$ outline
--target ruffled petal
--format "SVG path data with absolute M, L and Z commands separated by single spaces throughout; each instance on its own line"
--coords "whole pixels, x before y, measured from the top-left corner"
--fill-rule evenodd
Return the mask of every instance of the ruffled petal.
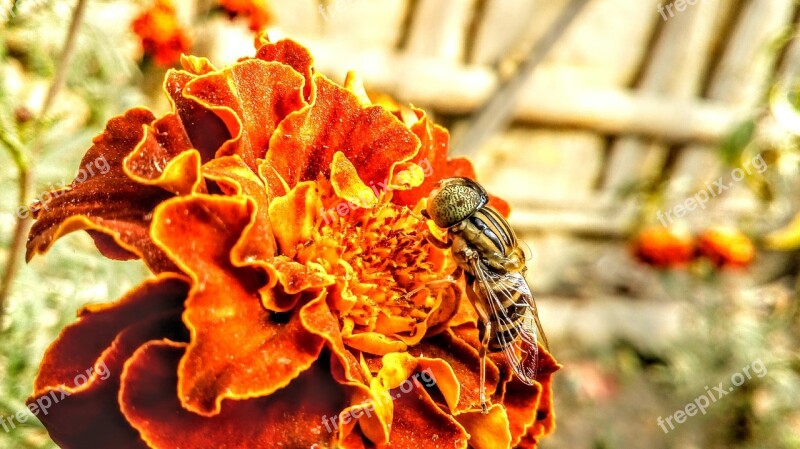
M 310 240 L 316 226 L 317 211 L 323 208 L 313 182 L 304 182 L 297 185 L 289 192 L 285 196 L 279 197 L 272 201 L 269 206 L 269 215 L 276 218 L 272 220 L 275 236 L 281 253 L 289 257 L 295 257 L 297 245 Z
M 334 191 L 339 198 L 352 203 L 361 208 L 372 208 L 378 203 L 378 199 L 373 192 L 359 177 L 356 169 L 347 157 L 342 152 L 338 151 L 334 155 L 331 165 L 331 183 Z
M 212 160 L 203 166 L 203 173 L 205 177 L 215 182 L 224 193 L 232 196 L 243 195 L 253 200 L 255 207 L 255 211 L 252 222 L 248 225 L 243 237 L 233 251 L 232 257 L 233 263 L 240 266 L 257 261 L 267 261 L 275 255 L 277 247 L 270 222 L 268 207 L 269 201 L 265 184 L 238 156 L 227 156 Z
M 175 271 L 175 267 L 166 256 L 149 238 L 148 231 L 153 209 L 172 194 L 158 187 L 143 186 L 130 179 L 123 169 L 123 159 L 144 139 L 144 128 L 155 120 L 151 112 L 142 108 L 137 108 L 109 121 L 104 132 L 94 139 L 94 145 L 88 150 L 81 163 L 81 171 L 70 187 L 49 194 L 48 198 L 32 207 L 37 220 L 32 227 L 27 245 L 27 261 L 36 254 L 46 252 L 55 240 L 65 234 L 78 230 L 91 230 L 98 231 L 93 236 L 99 250 L 108 257 L 116 259 L 142 258 L 154 272 Z M 107 238 L 96 238 L 104 234 Z
M 144 185 L 158 186 L 177 195 L 185 195 L 197 190 L 205 190 L 204 185 L 201 189 L 200 166 L 200 155 L 198 151 L 191 150 L 191 143 L 179 118 L 174 114 L 169 114 L 157 120 L 151 125 L 146 126 L 143 139 L 123 161 L 125 173 L 133 180 Z
M 409 349 L 409 354 L 419 358 L 434 358 L 446 361 L 450 366 L 458 380 L 458 385 L 448 385 L 437 383 L 438 388 L 444 393 L 458 388 L 458 401 L 453 403 L 452 399 L 448 400 L 448 407 L 455 414 L 480 408 L 479 392 L 480 388 L 480 359 L 477 349 L 478 345 L 470 343 L 455 335 L 451 330 L 440 334 L 433 338 L 426 339 L 420 344 Z M 487 397 L 492 395 L 496 390 L 499 379 L 499 370 L 491 361 L 487 359 L 486 370 L 486 391 Z M 445 400 L 453 396 L 445 395 Z
M 278 195 L 285 193 L 282 181 L 290 188 L 303 181 L 315 181 L 321 172 L 326 178 L 330 178 L 330 168 L 335 153 L 340 150 L 354 165 L 361 180 L 369 186 L 376 185 L 382 190 L 388 184 L 393 165 L 415 156 L 420 141 L 389 112 L 378 106 L 363 107 L 356 96 L 347 89 L 337 85 L 320 74 L 314 74 L 316 96 L 312 104 L 286 118 L 274 133 L 266 159 L 272 170 L 266 172 L 270 187 Z
M 508 429 L 509 421 L 506 411 L 499 403 L 489 407 L 489 413 L 485 415 L 480 411 L 465 412 L 455 416 L 456 420 L 463 426 L 470 436 L 469 443 L 471 449 L 506 449 L 511 447 L 511 435 Z
M 461 449 L 467 449 L 469 436 L 463 427 L 449 415 L 442 411 L 422 388 L 416 388 L 409 392 L 404 392 L 399 387 L 390 390 L 389 394 L 394 402 L 394 409 L 389 448 L 414 449 L 430 447 L 432 442 L 438 447 Z
M 27 401 L 30 408 L 47 428 L 52 439 L 64 449 L 83 449 L 89 447 L 110 447 L 130 449 L 143 449 L 147 447 L 121 414 L 116 400 L 124 363 L 140 345 L 154 339 L 169 338 L 180 340 L 189 337 L 179 318 L 183 302 L 188 292 L 188 282 L 170 274 L 146 282 L 117 303 L 86 308 L 80 313 L 81 318 L 63 331 L 46 353 L 35 383 L 35 394 Z
M 213 68 L 207 61 L 199 61 L 195 58 L 184 62 L 185 71 L 172 70 L 168 71 L 164 83 L 164 88 L 173 106 L 173 110 L 179 118 L 193 147 L 200 152 L 202 164 L 213 159 L 217 151 L 231 136 L 224 122 L 212 111 L 206 108 L 196 101 L 183 95 L 183 91 L 187 83 L 195 79 L 199 75 L 210 72 Z
M 188 82 L 183 91 L 183 95 L 211 110 L 225 123 L 232 139 L 222 145 L 216 156 L 239 155 L 252 170 L 257 171 L 257 159 L 262 159 L 267 151 L 269 140 L 279 123 L 289 114 L 302 108 L 306 103 L 302 95 L 304 80 L 300 74 L 284 64 L 262 61 L 255 58 L 239 62 L 220 71 L 202 75 Z
M 313 58 L 310 52 L 304 47 L 298 43 L 290 39 L 284 39 L 274 43 L 269 42 L 266 34 L 261 34 L 257 39 L 257 47 L 259 47 L 256 54 L 256 58 L 269 62 L 272 61 L 283 63 L 291 67 L 305 78 L 303 90 L 305 100 L 309 103 L 313 103 Z
M 165 203 L 156 210 L 152 232 L 153 238 L 193 280 L 192 288 L 183 318 L 191 333 L 191 342 L 180 365 L 178 391 L 183 407 L 205 416 L 219 414 L 222 399 L 241 399 L 268 395 L 285 386 L 316 360 L 323 346 L 323 340 L 303 329 L 299 309 L 280 317 L 263 308 L 257 292 L 264 283 L 263 275 L 252 269 L 235 267 L 231 261 L 231 250 L 237 244 L 254 213 L 254 201 L 245 198 L 199 195 L 186 198 L 176 198 Z
M 154 449 L 188 448 L 195 449 L 245 449 L 283 447 L 288 448 L 328 447 L 333 435 L 324 424 L 345 405 L 345 396 L 332 379 L 325 363 L 317 363 L 284 388 L 267 397 L 247 400 L 226 401 L 222 406 L 219 414 L 212 417 L 204 417 L 185 410 L 175 393 L 179 370 L 178 366 L 184 358 L 185 345 L 166 341 L 150 343 L 140 348 L 126 364 L 120 394 L 121 409 L 126 418 L 140 433 L 142 438 Z
M 419 139 L 421 143 L 419 152 L 415 155 L 412 161 L 422 168 L 424 180 L 420 186 L 406 191 L 396 192 L 393 196 L 393 202 L 400 205 L 413 206 L 420 200 L 428 195 L 438 180 L 449 175 L 447 156 L 447 152 L 449 144 L 449 133 L 443 128 L 433 123 L 422 110 L 413 109 L 413 124 L 409 124 L 411 130 Z M 402 108 L 395 113 L 402 117 Z M 407 123 L 410 118 L 406 118 Z

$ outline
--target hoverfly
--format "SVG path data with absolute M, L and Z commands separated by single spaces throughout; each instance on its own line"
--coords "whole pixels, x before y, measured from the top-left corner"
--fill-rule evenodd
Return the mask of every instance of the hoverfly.
M 524 277 L 526 271 L 524 253 L 518 245 L 515 234 L 505 219 L 495 210 L 488 205 L 488 193 L 480 184 L 468 178 L 454 177 L 440 180 L 430 194 L 424 216 L 433 220 L 437 226 L 448 231 L 446 241 L 441 241 L 429 235 L 430 242 L 441 248 L 449 248 L 467 280 L 467 295 L 481 320 L 479 336 L 481 342 L 480 357 L 480 400 L 483 413 L 489 413 L 486 403 L 485 380 L 486 352 L 502 352 L 516 376 L 524 383 L 532 385 L 536 379 L 538 347 L 539 339 L 547 349 L 547 340 L 539 321 L 536 304 Z

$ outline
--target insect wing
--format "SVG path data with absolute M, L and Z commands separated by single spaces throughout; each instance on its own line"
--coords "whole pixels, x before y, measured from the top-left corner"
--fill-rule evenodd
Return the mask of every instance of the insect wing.
M 476 270 L 480 290 L 489 305 L 498 329 L 492 330 L 502 347 L 506 359 L 517 377 L 523 382 L 530 385 L 535 381 L 538 368 L 538 340 L 542 340 L 546 348 L 546 339 L 539 323 L 535 302 L 523 274 L 518 272 L 500 275 L 482 266 Z

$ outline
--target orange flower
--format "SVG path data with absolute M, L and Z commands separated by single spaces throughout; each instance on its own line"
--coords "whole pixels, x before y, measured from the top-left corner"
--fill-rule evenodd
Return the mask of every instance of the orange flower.
M 755 249 L 750 239 L 736 228 L 723 226 L 716 226 L 703 232 L 698 239 L 698 254 L 708 258 L 716 267 L 724 267 L 741 268 L 750 264 L 755 256 Z
M 220 0 L 220 6 L 232 17 L 240 15 L 249 18 L 249 28 L 253 31 L 259 31 L 273 22 L 273 15 L 267 0 Z
M 165 67 L 171 66 L 178 62 L 182 53 L 188 52 L 191 42 L 178 20 L 174 6 L 171 0 L 155 0 L 154 4 L 137 17 L 132 23 L 132 30 L 139 36 L 145 54 L 154 58 L 157 65 Z
M 659 268 L 668 268 L 683 265 L 691 261 L 694 253 L 694 243 L 691 235 L 687 232 L 661 226 L 653 226 L 640 231 L 632 243 L 632 251 L 635 257 L 643 263 Z
M 174 111 L 157 119 L 146 109 L 133 109 L 111 120 L 84 157 L 84 165 L 102 155 L 111 168 L 73 185 L 34 207 L 36 218 L 28 244 L 28 257 L 46 251 L 55 239 L 74 230 L 88 230 L 102 254 L 115 259 L 141 258 L 157 275 L 114 303 L 83 309 L 77 322 L 66 328 L 45 354 L 29 405 L 59 390 L 69 393 L 40 418 L 61 448 L 123 447 L 128 448 L 365 448 L 369 447 L 530 448 L 553 428 L 551 377 L 559 366 L 545 350 L 540 350 L 538 383 L 530 387 L 516 379 L 502 358 L 495 356 L 487 366 L 487 390 L 493 403 L 487 416 L 479 412 L 477 317 L 459 287 L 441 281 L 456 270 L 451 253 L 435 248 L 423 237 L 436 229 L 419 215 L 432 183 L 445 176 L 473 174 L 468 160 L 447 158 L 447 131 L 433 124 L 420 109 L 401 121 L 384 107 L 371 105 L 352 76 L 343 88 L 313 70 L 309 51 L 290 40 L 271 43 L 261 36 L 257 56 L 218 70 L 203 58 L 183 57 L 183 70 L 169 70 L 165 84 Z M 101 365 L 110 375 L 75 384 L 74 374 Z

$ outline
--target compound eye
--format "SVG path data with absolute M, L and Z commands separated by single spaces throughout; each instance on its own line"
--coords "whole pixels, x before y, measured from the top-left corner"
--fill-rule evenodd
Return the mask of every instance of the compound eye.
M 468 218 L 488 202 L 488 195 L 481 185 L 467 178 L 448 178 L 441 181 L 431 193 L 427 209 L 430 216 L 437 225 L 442 228 L 449 228 Z

